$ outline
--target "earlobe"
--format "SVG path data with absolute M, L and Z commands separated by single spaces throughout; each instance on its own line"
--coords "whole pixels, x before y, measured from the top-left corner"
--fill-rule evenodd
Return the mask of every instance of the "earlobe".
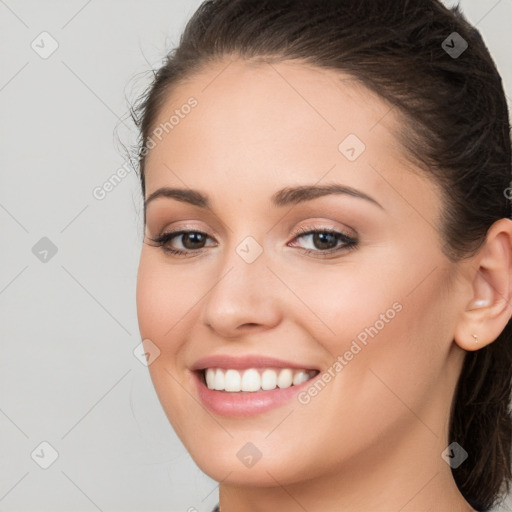
M 494 341 L 501 333 L 512 316 L 512 303 L 511 299 L 512 283 L 512 220 L 503 218 L 495 222 L 488 231 L 485 242 L 477 254 L 469 261 L 470 267 L 469 277 L 472 281 L 468 290 L 470 295 L 455 330 L 454 340 L 463 350 L 473 351 L 485 347 Z

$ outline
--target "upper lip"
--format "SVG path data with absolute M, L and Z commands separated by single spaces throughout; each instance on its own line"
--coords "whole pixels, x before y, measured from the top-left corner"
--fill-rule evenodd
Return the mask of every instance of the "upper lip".
M 240 357 L 219 354 L 199 359 L 191 366 L 191 370 L 195 371 L 210 368 L 241 369 L 245 369 L 261 367 L 271 367 L 297 369 L 316 370 L 308 365 L 301 364 L 261 355 L 248 355 Z

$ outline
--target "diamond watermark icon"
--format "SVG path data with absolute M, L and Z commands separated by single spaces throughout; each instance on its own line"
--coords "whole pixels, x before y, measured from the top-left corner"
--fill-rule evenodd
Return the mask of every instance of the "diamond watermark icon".
M 358 159 L 361 154 L 365 151 L 366 147 L 364 143 L 354 134 L 350 134 L 339 144 L 338 149 L 349 161 L 353 162 Z
M 237 246 L 236 250 L 237 254 L 249 264 L 255 261 L 262 253 L 263 249 L 259 243 L 252 237 L 248 236 Z
M 46 441 L 42 441 L 31 453 L 31 458 L 43 469 L 47 469 L 56 461 L 58 457 L 58 453 L 54 447 Z
M 260 460 L 262 456 L 262 452 L 252 443 L 248 441 L 237 453 L 237 457 L 247 468 L 251 468 Z
M 468 457 L 468 453 L 456 442 L 452 442 L 441 454 L 442 458 L 454 469 L 458 468 Z
M 133 351 L 134 356 L 145 366 L 151 365 L 159 356 L 161 352 L 157 345 L 149 339 L 144 339 L 141 343 L 137 345 Z
M 454 59 L 456 59 L 468 48 L 468 44 L 466 40 L 457 32 L 453 32 L 442 42 L 442 47 L 445 51 L 449 55 Z
M 31 46 L 34 51 L 43 59 L 47 59 L 56 51 L 59 46 L 58 42 L 47 32 L 43 31 L 32 41 Z
M 58 249 L 56 245 L 47 237 L 42 237 L 32 248 L 32 252 L 41 262 L 46 263 L 57 253 Z

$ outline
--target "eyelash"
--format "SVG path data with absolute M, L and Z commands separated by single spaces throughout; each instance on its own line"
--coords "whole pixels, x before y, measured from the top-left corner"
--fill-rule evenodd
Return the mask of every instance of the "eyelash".
M 317 250 L 298 248 L 303 254 L 313 254 L 317 257 L 326 257 L 339 252 L 344 251 L 348 252 L 356 249 L 359 243 L 358 240 L 341 231 L 328 228 L 323 229 L 313 228 L 300 228 L 294 235 L 293 240 L 316 234 L 326 234 L 335 236 L 337 242 L 344 242 L 345 245 L 325 250 Z M 175 256 L 185 256 L 191 253 L 198 255 L 205 249 L 201 248 L 196 250 L 191 249 L 187 250 L 174 249 L 166 246 L 171 240 L 181 235 L 185 235 L 193 233 L 202 235 L 208 237 L 207 233 L 197 230 L 186 230 L 184 229 L 160 234 L 157 238 L 148 238 L 157 245 L 151 246 L 160 248 L 166 253 Z

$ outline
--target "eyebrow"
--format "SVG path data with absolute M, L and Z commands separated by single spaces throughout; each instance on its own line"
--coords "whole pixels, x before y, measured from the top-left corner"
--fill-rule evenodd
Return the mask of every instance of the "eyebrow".
M 310 185 L 291 187 L 287 187 L 278 191 L 271 196 L 271 202 L 274 207 L 284 207 L 290 205 L 294 205 L 329 195 L 346 195 L 365 200 L 375 205 L 384 210 L 381 204 L 373 198 L 363 192 L 348 186 L 337 184 L 330 184 L 326 185 Z M 148 204 L 158 198 L 163 197 L 185 202 L 198 207 L 211 210 L 211 205 L 208 196 L 196 190 L 165 187 L 161 187 L 150 194 L 144 203 L 144 212 Z

